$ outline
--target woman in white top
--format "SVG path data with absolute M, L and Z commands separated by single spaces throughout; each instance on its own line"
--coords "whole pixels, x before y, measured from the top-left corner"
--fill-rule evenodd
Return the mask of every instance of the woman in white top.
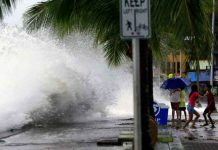
M 180 117 L 179 112 L 180 98 L 180 89 L 173 89 L 171 90 L 170 91 L 170 99 L 172 111 L 172 123 L 174 123 L 175 115 L 175 111 L 176 113 L 177 120 L 179 120 L 179 115 Z

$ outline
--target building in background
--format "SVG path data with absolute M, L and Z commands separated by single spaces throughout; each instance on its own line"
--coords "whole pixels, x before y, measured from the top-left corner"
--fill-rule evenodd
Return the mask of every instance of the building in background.
M 189 79 L 193 82 L 197 82 L 197 80 L 196 65 L 194 62 L 190 62 L 185 54 L 181 54 L 181 56 L 179 53 L 175 55 L 171 54 L 167 56 L 167 61 L 161 65 L 161 72 L 166 75 L 163 76 L 167 77 L 168 74 L 172 73 L 176 76 L 180 76 L 185 77 Z M 200 82 L 209 82 L 210 80 L 210 63 L 206 60 L 200 60 L 199 62 L 200 66 L 199 79 Z M 218 73 L 218 58 L 217 60 L 217 75 Z
M 164 73 L 168 74 L 172 73 L 176 76 L 185 76 L 186 72 L 186 65 L 187 57 L 183 54 L 182 53 L 180 57 L 180 53 L 178 53 L 175 55 L 174 56 L 171 52 L 171 54 L 167 56 L 167 61 L 165 65 L 165 68 Z

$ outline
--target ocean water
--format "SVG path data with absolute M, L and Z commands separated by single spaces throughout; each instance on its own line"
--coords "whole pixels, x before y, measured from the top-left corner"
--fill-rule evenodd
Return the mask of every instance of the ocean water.
M 58 123 L 69 123 L 77 121 L 86 120 L 98 119 L 115 116 L 133 116 L 132 64 L 128 60 L 121 66 L 116 68 L 107 66 L 101 47 L 93 47 L 93 38 L 90 36 L 77 34 L 69 36 L 61 41 L 51 34 L 46 30 L 42 30 L 36 33 L 28 34 L 21 28 L 12 26 L 2 25 L 0 27 L 1 32 L 0 37 L 0 109 L 0 131 L 24 125 L 30 122 L 45 124 Z
M 22 126 L 31 122 L 38 124 L 48 124 L 69 123 L 87 120 L 103 119 L 109 117 L 133 117 L 133 89 L 132 62 L 124 59 L 124 63 L 118 67 L 109 67 L 104 57 L 101 46 L 97 47 L 93 47 L 93 38 L 89 35 L 83 35 L 76 33 L 60 40 L 55 36 L 51 34 L 48 30 L 42 30 L 36 33 L 29 34 L 21 28 L 13 26 L 1 25 L 0 28 L 1 32 L 0 37 L 0 109 L 0 131 Z M 159 103 L 164 103 L 169 106 L 169 98 L 167 90 L 160 90 L 160 82 L 154 81 L 154 100 Z

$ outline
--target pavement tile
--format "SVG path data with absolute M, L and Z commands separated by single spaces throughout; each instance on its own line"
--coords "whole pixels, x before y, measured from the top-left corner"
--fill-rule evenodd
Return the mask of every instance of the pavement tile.
M 155 150 L 169 150 L 169 144 L 167 143 L 163 143 L 157 142 L 155 146 Z
M 172 128 L 171 123 L 172 122 L 168 122 L 167 130 L 172 133 L 173 138 L 173 142 L 169 142 L 168 144 L 169 148 L 167 149 L 172 150 L 172 149 L 181 150 L 218 150 L 218 128 L 218 124 L 214 124 L 217 126 L 216 128 L 210 128 L 210 125 L 205 127 L 201 126 L 204 122 L 202 119 L 196 123 L 196 125 L 197 129 L 192 129 L 188 127 L 188 130 L 186 131 L 180 129 Z M 158 148 L 161 150 L 161 145 L 154 150 L 158 150 Z M 181 126 L 183 126 L 184 122 L 182 122 Z M 218 122 L 217 119 L 216 117 L 216 122 Z M 191 122 L 190 125 L 191 127 Z
M 184 150 L 217 150 L 218 148 L 218 143 L 211 143 L 205 142 L 207 143 L 193 142 L 185 142 L 187 143 L 182 143 L 184 148 Z

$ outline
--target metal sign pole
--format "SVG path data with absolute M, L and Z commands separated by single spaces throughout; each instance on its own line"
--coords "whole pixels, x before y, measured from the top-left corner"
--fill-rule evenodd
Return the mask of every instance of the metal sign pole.
M 141 120 L 141 95 L 140 72 L 140 62 L 139 57 L 140 59 L 139 43 L 139 39 L 134 38 L 132 39 L 133 51 L 133 63 L 134 71 L 133 75 L 134 97 L 134 150 L 142 150 L 142 133 L 141 128 L 142 130 L 141 123 L 142 125 Z
M 151 34 L 150 25 L 150 0 L 142 0 L 138 1 L 130 0 L 120 0 L 120 11 L 121 15 L 120 22 L 121 34 L 121 38 L 126 39 L 132 39 L 134 71 L 133 75 L 134 95 L 134 150 L 138 150 L 151 149 L 149 128 L 149 124 L 148 120 L 149 116 L 150 105 L 149 100 L 154 99 L 148 95 L 152 84 L 151 83 L 146 85 L 144 84 L 151 78 L 149 78 L 152 71 L 149 73 L 149 65 L 153 65 L 148 63 L 151 58 L 149 58 L 148 54 L 148 45 L 147 40 L 143 41 L 141 40 L 150 38 Z
M 214 74 L 213 76 L 214 72 L 214 67 L 213 69 L 214 65 L 213 67 L 214 62 L 213 64 L 214 58 L 214 38 L 212 42 L 211 55 L 211 59 L 210 66 L 211 66 L 210 70 L 211 68 L 210 73 L 210 83 L 213 87 L 213 80 Z M 213 0 L 213 6 L 212 21 L 212 33 L 214 37 L 214 28 L 215 14 L 215 0 Z

